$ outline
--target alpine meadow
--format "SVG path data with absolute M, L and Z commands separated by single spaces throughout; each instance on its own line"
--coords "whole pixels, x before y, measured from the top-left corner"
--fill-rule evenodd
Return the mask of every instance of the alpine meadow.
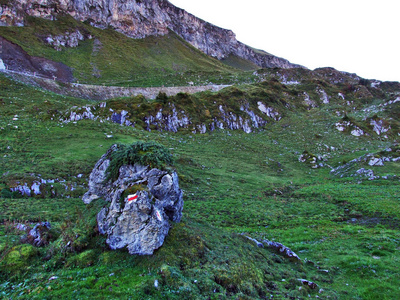
M 400 289 L 400 83 L 366 79 L 330 68 L 309 69 L 237 41 L 233 32 L 216 27 L 163 0 L 0 0 L 0 296 L 4 299 L 399 299 Z

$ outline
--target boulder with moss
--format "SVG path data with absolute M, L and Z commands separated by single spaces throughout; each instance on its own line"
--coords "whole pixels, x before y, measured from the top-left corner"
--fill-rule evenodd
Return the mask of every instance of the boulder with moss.
M 107 235 L 107 243 L 111 249 L 127 248 L 130 254 L 150 255 L 163 244 L 170 228 L 170 222 L 180 222 L 183 208 L 183 193 L 179 186 L 177 172 L 167 168 L 173 161 L 168 149 L 158 144 L 139 142 L 129 146 L 114 145 L 105 153 L 97 163 L 90 176 L 89 183 L 89 191 L 82 197 L 85 204 L 99 198 L 106 200 L 109 204 L 101 209 L 97 216 L 98 227 L 101 234 Z

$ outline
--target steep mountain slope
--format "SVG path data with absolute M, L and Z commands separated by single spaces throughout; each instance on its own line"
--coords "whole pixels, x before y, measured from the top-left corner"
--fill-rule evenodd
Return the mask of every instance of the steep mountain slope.
M 14 1 L 5 1 L 1 8 L 1 25 L 25 25 L 24 14 L 54 21 L 60 13 L 68 14 L 80 21 L 86 21 L 95 26 L 101 28 L 111 27 L 133 38 L 142 38 L 150 36 L 164 36 L 171 30 L 183 38 L 195 47 L 208 55 L 220 59 L 226 58 L 232 55 L 248 60 L 261 67 L 269 67 L 292 68 L 301 66 L 292 64 L 286 60 L 263 52 L 257 51 L 237 41 L 233 32 L 217 27 L 194 16 L 164 0 L 143 0 L 139 1 L 133 0 L 126 1 L 110 0 L 95 1 L 87 0 L 72 1 L 46 0 L 39 1 L 35 0 L 24 1 L 18 0 Z
M 203 82 L 215 75 L 231 76 L 239 70 L 225 65 L 216 59 L 206 55 L 195 48 L 171 31 L 167 34 L 162 36 L 152 36 L 142 39 L 132 39 L 112 29 L 99 29 L 80 22 L 68 16 L 59 16 L 57 20 L 53 21 L 32 17 L 26 18 L 24 27 L 0 27 L 0 35 L 14 44 L 19 45 L 29 56 L 40 57 L 63 63 L 72 69 L 75 82 L 96 84 L 137 86 L 188 85 L 188 81 Z M 22 70 L 24 65 L 16 62 L 18 59 L 14 50 L 6 51 L 10 43 L 4 41 L 3 50 L 0 56 L 7 67 L 11 70 Z M 48 77 L 46 72 L 36 69 L 37 74 Z M 29 68 L 24 68 L 29 73 L 36 71 Z

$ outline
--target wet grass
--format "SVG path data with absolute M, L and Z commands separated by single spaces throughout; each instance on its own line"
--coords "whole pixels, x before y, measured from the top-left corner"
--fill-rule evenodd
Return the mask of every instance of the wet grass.
M 355 137 L 340 132 L 333 126 L 338 119 L 335 102 L 320 109 L 288 110 L 281 121 L 268 123 L 263 129 L 251 134 L 235 131 L 221 130 L 205 134 L 150 132 L 105 122 L 87 120 L 66 124 L 59 122 L 55 111 L 63 111 L 73 106 L 92 105 L 91 101 L 65 97 L 36 90 L 1 77 L 0 157 L 1 191 L 14 184 L 30 180 L 39 174 L 46 179 L 59 178 L 85 187 L 90 172 L 97 161 L 113 143 L 129 144 L 138 140 L 158 142 L 171 150 L 184 193 L 185 204 L 182 223 L 174 225 L 163 247 L 150 257 L 129 256 L 128 252 L 107 250 L 103 237 L 96 233 L 95 215 L 103 203 L 84 206 L 79 197 L 86 189 L 80 189 L 73 198 L 27 198 L 23 197 L 1 198 L 0 229 L 0 292 L 4 298 L 33 299 L 61 298 L 100 299 L 130 298 L 135 299 L 271 299 L 303 299 L 318 296 L 325 299 L 395 299 L 399 293 L 399 188 L 399 178 L 373 181 L 353 177 L 341 178 L 333 176 L 328 165 L 335 167 L 367 153 L 378 153 L 395 143 L 395 138 Z M 37 221 L 50 221 L 54 229 L 54 241 L 44 248 L 36 249 L 19 244 L 21 233 L 14 228 L 18 222 L 33 226 Z M 263 240 L 275 240 L 289 247 L 299 255 L 303 263 L 292 262 L 265 248 L 260 248 L 240 234 Z M 298 160 L 304 150 L 325 157 L 325 167 L 314 169 Z M 398 163 L 373 168 L 377 175 L 397 174 Z M 222 92 L 220 101 L 234 101 L 237 90 Z M 307 279 L 319 284 L 316 290 L 307 288 L 297 279 Z M 259 88 L 252 86 L 243 88 L 248 94 L 259 92 Z M 269 91 L 283 89 L 272 81 Z M 205 94 L 205 99 L 216 97 Z M 69 240 L 74 247 L 67 246 Z

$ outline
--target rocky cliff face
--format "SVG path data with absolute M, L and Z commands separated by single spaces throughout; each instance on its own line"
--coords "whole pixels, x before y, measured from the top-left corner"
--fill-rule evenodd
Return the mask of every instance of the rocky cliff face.
M 258 52 L 236 40 L 235 35 L 232 31 L 220 28 L 202 20 L 164 0 L 98 0 L 15 0 L 1 7 L 0 25 L 16 25 L 23 26 L 23 17 L 25 13 L 32 16 L 54 20 L 61 13 L 68 13 L 76 19 L 82 21 L 89 21 L 93 26 L 104 28 L 111 26 L 117 30 L 133 38 L 142 38 L 153 35 L 166 35 L 171 29 L 195 47 L 208 55 L 221 59 L 234 55 L 251 61 L 261 67 L 268 68 L 272 67 L 287 68 L 302 67 L 292 64 L 287 60 L 265 53 Z

